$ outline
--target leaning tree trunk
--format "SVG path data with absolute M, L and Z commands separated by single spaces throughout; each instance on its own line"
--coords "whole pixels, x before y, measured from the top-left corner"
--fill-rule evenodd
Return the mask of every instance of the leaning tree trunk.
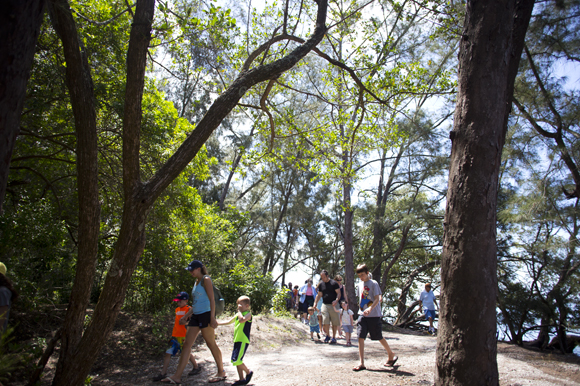
M 0 5 L 0 213 L 2 213 L 3 203 L 6 191 L 11 157 L 20 126 L 20 119 L 26 93 L 26 85 L 29 77 L 44 12 L 45 0 L 1 0 Z
M 510 0 L 506 1 L 467 1 L 466 16 L 459 57 L 458 91 L 453 130 L 450 134 L 452 146 L 448 188 L 441 276 L 441 305 L 436 360 L 436 385 L 498 385 L 496 326 L 497 259 L 496 254 L 496 213 L 499 169 L 513 93 L 513 86 L 533 5 L 533 0 Z

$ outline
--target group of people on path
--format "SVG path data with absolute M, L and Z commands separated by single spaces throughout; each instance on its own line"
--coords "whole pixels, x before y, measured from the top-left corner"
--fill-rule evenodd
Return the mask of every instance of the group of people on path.
M 165 353 L 162 372 L 153 379 L 165 383 L 179 385 L 187 364 L 191 361 L 193 368 L 187 375 L 195 375 L 201 373 L 201 368 L 190 351 L 200 331 L 217 365 L 217 373 L 208 380 L 209 383 L 221 382 L 227 378 L 222 361 L 222 353 L 215 339 L 215 329 L 220 325 L 235 323 L 234 332 L 234 343 L 231 359 L 232 364 L 236 366 L 239 378 L 233 386 L 248 384 L 254 374 L 242 361 L 249 345 L 252 319 L 250 297 L 240 296 L 237 301 L 237 312 L 230 320 L 218 321 L 215 312 L 216 308 L 212 280 L 202 262 L 194 260 L 185 268 L 196 281 L 191 293 L 192 307 L 187 306 L 190 296 L 187 292 L 181 292 L 174 300 L 177 304 L 170 348 Z M 324 343 L 336 344 L 336 336 L 341 326 L 348 346 L 352 346 L 351 338 L 354 328 L 354 313 L 348 308 L 341 276 L 337 276 L 333 280 L 327 270 L 321 270 L 319 286 L 314 286 L 311 278 L 295 293 L 292 291 L 292 299 L 297 301 L 302 320 L 310 325 L 311 340 L 315 332 L 320 341 L 320 324 L 325 335 Z M 360 264 L 355 271 L 360 280 L 358 294 L 360 312 L 356 322 L 358 340 L 359 362 L 352 371 L 365 370 L 365 341 L 368 336 L 371 340 L 378 341 L 384 348 L 388 357 L 383 366 L 393 367 L 398 359 L 382 334 L 382 317 L 381 304 L 382 292 L 379 285 L 372 277 L 366 264 Z M 437 303 L 428 283 L 425 291 L 421 295 L 421 303 L 427 309 Z M 175 373 L 170 376 L 166 375 L 170 357 L 181 353 Z M 431 325 L 434 316 L 428 313 Z M 289 290 L 294 290 L 290 283 Z M 330 330 L 332 324 L 332 336 Z
M 351 339 L 355 324 L 353 311 L 349 309 L 342 283 L 342 277 L 338 274 L 333 280 L 325 269 L 320 274 L 320 283 L 316 286 L 312 286 L 312 280 L 308 279 L 305 284 L 294 293 L 291 282 L 288 286 L 290 304 L 301 312 L 301 322 L 309 324 L 311 340 L 314 340 L 314 333 L 320 341 L 320 325 L 325 336 L 323 343 L 336 344 L 337 332 L 341 338 L 344 332 L 347 347 L 352 346 Z M 390 348 L 382 333 L 382 315 L 381 306 L 382 292 L 378 283 L 372 277 L 366 264 L 362 264 L 357 267 L 356 272 L 360 282 L 358 290 L 358 298 L 360 311 L 356 321 L 360 362 L 352 370 L 359 371 L 366 369 L 364 361 L 364 346 L 367 336 L 372 340 L 378 341 L 384 348 L 388 356 L 384 366 L 393 367 L 398 358 Z M 437 302 L 431 288 L 431 283 L 427 283 L 420 296 L 420 307 L 424 309 L 425 315 L 430 324 L 429 332 L 434 334 L 433 320 L 435 319 Z M 332 324 L 332 335 L 329 333 Z
M 398 359 L 382 335 L 382 322 L 381 299 L 382 293 L 377 282 L 372 280 L 367 265 L 363 263 L 357 267 L 356 272 L 360 280 L 358 295 L 360 312 L 356 322 L 357 326 L 359 357 L 359 364 L 353 368 L 354 372 L 366 369 L 364 362 L 364 342 L 368 335 L 371 340 L 378 340 L 384 347 L 388 355 L 388 359 L 383 366 L 392 367 Z M 323 330 L 326 336 L 323 342 L 336 345 L 336 337 L 341 327 L 344 333 L 347 347 L 352 346 L 351 335 L 354 330 L 354 312 L 349 309 L 342 284 L 342 277 L 337 276 L 336 280 L 331 278 L 326 270 L 321 270 L 320 275 L 320 281 L 314 307 L 312 307 L 312 315 L 319 310 L 322 315 L 322 322 Z M 332 324 L 332 338 L 329 332 Z

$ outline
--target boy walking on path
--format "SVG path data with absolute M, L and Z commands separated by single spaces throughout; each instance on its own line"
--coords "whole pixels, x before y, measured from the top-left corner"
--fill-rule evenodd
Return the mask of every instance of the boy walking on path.
M 252 377 L 253 373 L 243 362 L 243 358 L 247 350 L 250 340 L 249 341 L 252 319 L 252 315 L 250 311 L 250 298 L 247 296 L 240 296 L 237 301 L 237 305 L 238 311 L 236 315 L 227 321 L 218 322 L 218 325 L 226 325 L 235 322 L 234 327 L 234 345 L 231 360 L 232 363 L 237 369 L 239 380 L 233 383 L 232 386 L 245 385 L 249 383 Z M 244 378 L 244 372 L 246 375 Z
M 152 379 L 155 381 L 160 381 L 167 377 L 167 370 L 170 362 L 170 358 L 180 353 L 184 342 L 187 330 L 185 325 L 179 324 L 179 320 L 185 315 L 190 308 L 187 304 L 189 299 L 189 294 L 186 292 L 182 292 L 172 301 L 176 301 L 178 306 L 175 310 L 175 321 L 170 342 L 171 346 L 166 352 L 164 356 L 164 360 L 162 372 Z M 195 375 L 201 372 L 201 368 L 197 364 L 193 354 L 191 354 L 189 359 L 193 366 L 193 370 L 188 375 Z
M 434 294 L 431 288 L 431 283 L 425 283 L 425 289 L 420 295 L 420 306 L 424 308 L 425 318 L 430 322 L 429 333 L 434 333 L 435 331 L 433 326 L 433 322 L 436 316 L 436 307 L 438 307 L 436 299 Z
M 357 267 L 356 273 L 361 281 L 359 285 L 360 309 L 363 312 L 359 316 L 357 323 L 360 363 L 352 369 L 355 371 L 360 371 L 366 369 L 364 362 L 364 342 L 368 334 L 372 340 L 378 340 L 388 353 L 388 361 L 383 365 L 387 367 L 393 367 L 398 358 L 395 355 L 382 335 L 381 291 L 377 282 L 369 278 L 369 271 L 366 264 L 362 264 Z

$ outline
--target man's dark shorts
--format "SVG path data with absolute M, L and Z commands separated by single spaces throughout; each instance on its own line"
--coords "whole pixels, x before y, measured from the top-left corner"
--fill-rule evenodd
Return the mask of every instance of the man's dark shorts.
M 358 317 L 357 326 L 357 334 L 359 339 L 366 339 L 367 335 L 370 335 L 370 340 L 379 340 L 383 339 L 382 332 L 382 321 L 380 317 L 363 317 L 362 315 Z
M 198 328 L 202 329 L 209 326 L 211 319 L 211 311 L 208 312 L 200 314 L 192 314 L 188 324 L 188 326 L 198 327 Z

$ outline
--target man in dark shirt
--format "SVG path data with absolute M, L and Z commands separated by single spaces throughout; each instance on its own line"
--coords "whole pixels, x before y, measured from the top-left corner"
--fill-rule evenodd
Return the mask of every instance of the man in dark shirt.
M 323 329 L 326 335 L 325 342 L 326 343 L 336 344 L 336 334 L 339 324 L 339 316 L 336 310 L 336 306 L 341 295 L 340 292 L 340 286 L 335 280 L 331 279 L 327 271 L 323 269 L 320 273 L 321 281 L 318 286 L 318 293 L 314 303 L 314 309 L 318 311 L 317 306 L 319 298 L 322 296 L 323 302 L 321 312 L 323 320 Z M 330 338 L 329 329 L 331 322 L 332 324 L 333 335 L 332 339 Z

